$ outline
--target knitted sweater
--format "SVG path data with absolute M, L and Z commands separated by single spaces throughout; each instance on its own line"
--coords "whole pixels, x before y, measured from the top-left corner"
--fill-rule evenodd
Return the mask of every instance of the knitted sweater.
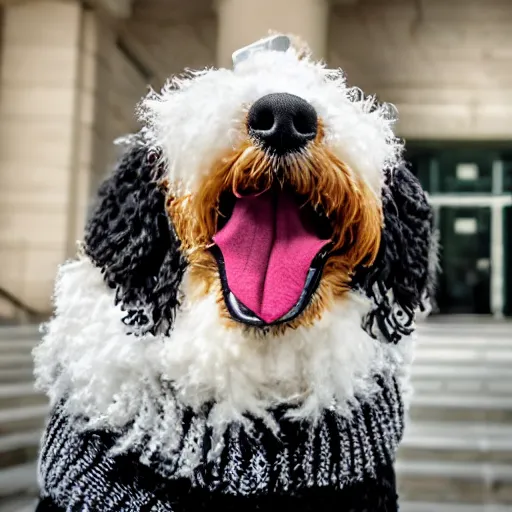
M 298 423 L 281 418 L 279 438 L 259 423 L 252 436 L 235 424 L 225 432 L 220 456 L 211 462 L 207 460 L 207 446 L 211 441 L 205 416 L 199 417 L 189 412 L 181 417 L 182 441 L 172 459 L 161 460 L 156 453 L 143 455 L 144 464 L 138 452 L 113 456 L 108 453 L 115 443 L 113 433 L 102 431 L 81 433 L 58 405 L 54 411 L 43 441 L 40 466 L 44 499 L 37 510 L 102 511 L 193 511 L 217 509 L 229 511 L 278 510 L 288 507 L 301 511 L 332 510 L 357 511 L 397 511 L 394 470 L 392 464 L 396 447 L 402 433 L 403 408 L 396 387 L 389 388 L 383 385 L 373 404 L 366 404 L 355 410 L 352 420 L 347 420 L 328 410 L 317 425 L 307 428 Z M 188 477 L 180 476 L 189 472 L 190 456 L 199 458 L 199 464 Z
M 104 182 L 86 228 L 86 235 L 77 259 L 61 266 L 55 290 L 55 315 L 46 327 L 42 343 L 35 350 L 37 385 L 49 395 L 52 409 L 42 441 L 39 467 L 40 501 L 37 511 L 144 511 L 254 510 L 398 511 L 393 461 L 402 434 L 409 393 L 408 378 L 416 314 L 427 305 L 434 277 L 436 248 L 431 210 L 419 183 L 395 153 L 399 146 L 391 137 L 381 105 L 368 108 L 347 92 L 341 99 L 346 102 L 348 120 L 353 102 L 361 119 L 375 126 L 356 133 L 373 148 L 390 150 L 371 170 L 380 176 L 377 181 L 370 177 L 355 188 L 356 177 L 341 184 L 357 195 L 367 186 L 379 194 L 378 208 L 372 211 L 383 218 L 377 254 L 356 263 L 336 300 L 324 299 L 330 285 L 321 282 L 302 308 L 316 307 L 316 316 L 300 315 L 288 324 L 263 328 L 234 323 L 224 305 L 229 290 L 222 295 L 218 269 L 206 246 L 190 247 L 190 232 L 200 240 L 198 228 L 183 228 L 190 219 L 172 209 L 174 198 L 191 199 L 167 188 L 182 160 L 192 169 L 199 160 L 173 154 L 173 164 L 161 156 L 171 147 L 161 137 L 170 125 L 161 123 L 128 140 L 114 172 Z M 198 130 L 183 127 L 172 136 L 193 135 L 193 139 L 174 142 L 173 151 L 188 152 L 206 147 L 213 139 L 201 142 Z M 309 73 L 318 73 L 318 68 L 286 54 L 285 65 L 303 67 Z M 370 170 L 363 149 L 352 164 Z M 332 179 L 351 169 L 335 167 Z M 366 222 L 363 214 L 353 214 L 352 222 Z M 324 271 L 332 283 L 339 282 L 330 269 Z M 339 248 L 332 258 L 344 257 Z M 319 87 L 330 87 L 322 78 Z

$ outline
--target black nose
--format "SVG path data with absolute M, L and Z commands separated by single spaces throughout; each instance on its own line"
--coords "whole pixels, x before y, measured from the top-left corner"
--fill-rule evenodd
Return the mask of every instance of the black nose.
M 274 93 L 262 97 L 253 104 L 249 112 L 247 122 L 250 135 L 257 139 L 263 146 L 279 154 L 283 154 L 298 150 L 306 145 L 308 141 L 314 139 L 317 133 L 317 114 L 314 108 L 305 100 L 297 96 L 286 93 Z

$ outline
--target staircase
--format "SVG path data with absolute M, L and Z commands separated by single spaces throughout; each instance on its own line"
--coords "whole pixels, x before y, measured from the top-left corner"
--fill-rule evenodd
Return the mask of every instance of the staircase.
M 412 376 L 415 392 L 403 440 L 398 455 L 397 472 L 403 512 L 512 512 L 512 323 L 498 322 L 478 322 L 464 318 L 457 321 L 430 321 L 419 328 L 419 341 Z
M 33 386 L 32 363 L 31 351 L 39 339 L 38 327 L 30 326 L 28 327 L 0 327 L 0 512 L 33 512 L 35 508 L 35 498 L 37 494 L 36 461 L 41 432 L 48 409 L 45 397 L 35 391 Z

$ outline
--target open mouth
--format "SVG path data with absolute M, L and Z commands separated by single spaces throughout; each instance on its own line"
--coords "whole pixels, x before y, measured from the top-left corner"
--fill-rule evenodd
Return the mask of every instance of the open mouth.
M 332 231 L 328 220 L 319 208 L 314 209 L 305 199 L 297 196 L 292 190 L 275 187 L 268 191 L 236 197 L 230 193 L 226 193 L 221 197 L 220 206 L 221 215 L 212 250 L 219 268 L 225 303 L 232 317 L 239 322 L 260 327 L 269 326 L 292 321 L 305 310 L 319 284 L 324 265 L 329 255 Z

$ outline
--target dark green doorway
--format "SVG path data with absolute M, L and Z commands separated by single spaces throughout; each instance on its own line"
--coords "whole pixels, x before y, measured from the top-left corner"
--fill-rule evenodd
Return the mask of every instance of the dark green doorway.
M 490 300 L 491 276 L 491 209 L 487 207 L 476 207 L 442 206 L 439 210 L 439 226 L 441 246 L 441 265 L 442 271 L 439 277 L 437 300 L 440 314 L 491 314 Z

